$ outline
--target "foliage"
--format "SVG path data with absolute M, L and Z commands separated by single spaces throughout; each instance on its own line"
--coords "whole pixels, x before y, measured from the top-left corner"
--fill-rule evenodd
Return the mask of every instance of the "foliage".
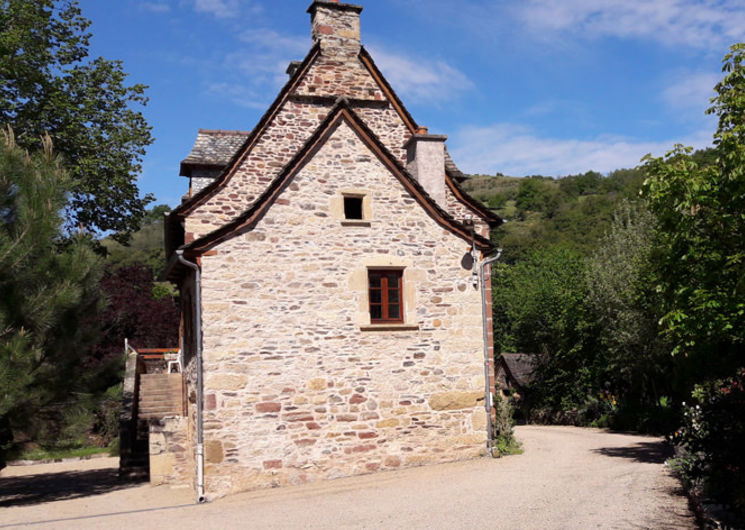
M 30 413 L 52 402 L 69 396 L 71 391 L 84 382 L 78 371 L 80 354 L 96 337 L 96 326 L 80 326 L 80 321 L 94 317 L 100 306 L 98 283 L 101 273 L 101 261 L 91 250 L 90 242 L 81 237 L 64 239 L 61 234 L 62 217 L 60 213 L 65 204 L 69 180 L 51 149 L 51 141 L 46 137 L 43 152 L 29 155 L 15 145 L 12 133 L 8 131 L 0 142 L 0 274 L 0 421 L 7 433 L 0 436 L 8 444 L 11 438 L 8 433 L 20 428 L 29 429 L 38 416 Z
M 109 371 L 109 379 L 100 381 L 105 389 L 119 380 L 123 361 L 123 350 L 125 337 L 136 348 L 172 347 L 178 344 L 179 312 L 175 299 L 171 296 L 163 296 L 157 300 L 153 293 L 153 272 L 143 264 L 135 264 L 117 267 L 114 263 L 107 266 L 99 287 L 109 303 L 100 318 L 102 329 L 101 338 L 91 349 L 85 360 L 86 366 L 99 370 L 113 363 L 114 370 Z
M 692 393 L 692 401 L 684 407 L 683 425 L 673 439 L 682 450 L 674 464 L 688 484 L 702 491 L 704 495 L 713 497 L 729 505 L 741 519 L 745 521 L 745 454 L 742 450 L 745 445 L 745 369 L 740 367 L 732 377 L 709 381 L 696 385 Z
M 543 211 L 546 217 L 551 218 L 558 211 L 559 205 L 558 192 L 551 182 L 544 179 L 533 177 L 526 177 L 521 181 L 515 201 L 515 205 L 517 208 L 518 217 L 524 218 L 528 211 Z
M 495 444 L 496 452 L 495 456 L 499 457 L 523 453 L 520 442 L 514 437 L 514 430 L 513 409 L 508 399 L 503 396 L 501 391 L 498 387 L 494 396 L 495 421 L 492 426 L 492 438 Z
M 586 294 L 585 274 L 582 256 L 568 249 L 559 247 L 532 253 L 529 258 L 514 265 L 501 265 L 496 268 L 493 296 L 493 317 L 495 329 L 495 347 L 496 351 L 518 351 L 538 354 L 540 358 L 532 393 L 535 405 L 553 408 L 569 408 L 580 405 L 590 389 L 593 359 L 585 355 L 589 336 L 586 329 L 583 304 Z
M 115 266 L 139 264 L 147 265 L 152 271 L 153 276 L 157 278 L 164 269 L 166 259 L 163 242 L 163 214 L 171 210 L 168 205 L 158 205 L 146 211 L 142 227 L 133 234 L 126 245 L 121 244 L 111 237 L 103 239 L 101 243 L 107 253 L 107 262 Z
M 611 393 L 626 404 L 655 408 L 659 402 L 660 397 L 670 393 L 669 387 L 673 366 L 668 347 L 659 334 L 659 297 L 652 287 L 651 277 L 653 273 L 652 252 L 655 247 L 655 219 L 642 203 L 622 201 L 618 206 L 610 229 L 591 258 L 587 260 L 587 312 L 591 314 L 598 333 L 598 350 L 602 368 L 597 377 L 604 382 L 604 390 Z
M 136 182 L 145 148 L 153 141 L 146 120 L 133 106 L 146 104 L 145 85 L 126 86 L 121 62 L 98 58 L 87 60 L 90 35 L 87 30 L 91 22 L 84 18 L 75 0 L 0 0 L 0 125 L 10 125 L 16 130 L 18 145 L 34 151 L 41 148 L 40 138 L 47 132 L 54 141 L 56 151 L 63 155 L 72 179 L 69 209 L 71 225 L 99 231 L 116 231 L 118 239 L 124 241 L 129 233 L 137 227 L 152 196 L 139 197 Z
M 719 116 L 719 126 L 714 138 L 716 156 L 714 165 L 702 165 L 690 155 L 691 149 L 677 146 L 663 157 L 657 158 L 647 156 L 644 168 L 648 175 L 644 185 L 644 194 L 657 220 L 661 237 L 657 281 L 664 303 L 663 327 L 674 346 L 674 352 L 691 357 L 700 376 L 707 375 L 699 370 L 709 369 L 709 376 L 729 370 L 742 361 L 742 353 L 745 346 L 745 212 L 745 88 L 745 44 L 735 44 L 724 60 L 724 79 L 715 86 L 716 95 L 708 112 Z M 717 356 L 717 363 L 705 362 L 713 355 Z
M 89 446 L 69 449 L 44 449 L 38 447 L 18 454 L 17 458 L 21 460 L 56 460 L 68 458 L 76 458 L 87 457 L 98 454 L 107 453 L 108 449 L 99 447 Z

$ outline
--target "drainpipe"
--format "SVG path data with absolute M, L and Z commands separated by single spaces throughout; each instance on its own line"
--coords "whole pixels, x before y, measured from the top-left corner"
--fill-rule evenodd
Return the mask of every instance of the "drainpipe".
M 501 257 L 502 249 L 497 249 L 496 254 L 483 260 L 480 265 L 481 273 L 481 290 L 482 312 L 483 341 L 484 359 L 485 389 L 485 405 L 487 421 L 487 450 L 492 457 L 493 455 L 493 438 L 491 412 L 493 398 L 491 392 L 489 363 L 490 365 L 489 351 L 488 328 L 486 298 L 486 286 L 485 267 L 490 264 L 497 261 Z
M 195 311 L 195 320 L 194 324 L 196 347 L 197 399 L 197 503 L 202 503 L 206 502 L 204 491 L 204 451 L 203 428 L 203 392 L 202 347 L 202 329 L 201 306 L 201 277 L 199 265 L 188 261 L 183 256 L 183 250 L 177 250 L 176 254 L 180 263 L 195 271 L 195 293 L 194 297 Z

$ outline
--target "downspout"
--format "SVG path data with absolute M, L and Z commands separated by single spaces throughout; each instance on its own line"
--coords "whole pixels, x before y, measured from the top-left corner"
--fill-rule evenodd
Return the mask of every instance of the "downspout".
M 197 399 L 197 503 L 204 503 L 206 500 L 204 492 L 204 451 L 203 428 L 203 390 L 202 349 L 202 329 L 201 306 L 201 277 L 199 265 L 188 261 L 183 256 L 183 250 L 176 250 L 176 254 L 180 263 L 195 271 L 195 293 L 194 297 L 195 311 L 195 320 L 194 324 L 196 347 Z
M 496 261 L 501 257 L 502 249 L 497 249 L 496 254 L 483 260 L 480 265 L 481 273 L 481 290 L 482 312 L 483 343 L 484 357 L 485 391 L 485 402 L 487 429 L 487 450 L 492 457 L 493 455 L 493 438 L 491 412 L 492 404 L 492 397 L 490 381 L 490 372 L 489 368 L 490 364 L 489 352 L 488 327 L 486 297 L 486 283 L 485 270 L 486 266 Z

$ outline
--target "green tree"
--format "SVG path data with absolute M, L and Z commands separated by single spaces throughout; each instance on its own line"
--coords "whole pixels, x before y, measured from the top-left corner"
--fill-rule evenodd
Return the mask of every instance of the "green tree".
M 700 164 L 690 155 L 691 149 L 678 146 L 661 158 L 645 157 L 644 168 L 648 176 L 644 186 L 644 194 L 657 220 L 660 232 L 658 288 L 663 295 L 664 306 L 663 329 L 673 342 L 674 352 L 686 354 L 691 360 L 698 376 L 726 374 L 744 361 L 745 339 L 745 67 L 745 44 L 734 44 L 724 59 L 724 78 L 715 87 L 716 95 L 708 112 L 719 117 L 719 125 L 714 137 L 715 164 Z
M 615 210 L 611 228 L 587 263 L 587 308 L 598 330 L 598 353 L 601 358 L 599 378 L 610 392 L 627 406 L 637 412 L 641 409 L 651 409 L 657 407 L 661 397 L 670 395 L 673 364 L 667 345 L 659 334 L 659 297 L 651 280 L 653 273 L 653 253 L 656 235 L 654 218 L 642 203 L 623 201 Z
M 586 288 L 583 258 L 567 248 L 555 247 L 535 252 L 526 259 L 513 265 L 502 265 L 498 267 L 494 278 L 493 309 L 495 332 L 495 345 L 499 352 L 520 352 L 538 354 L 540 358 L 536 382 L 532 385 L 532 393 L 537 405 L 557 410 L 572 408 L 582 404 L 592 384 L 593 360 L 587 353 L 588 334 L 583 306 L 586 295 Z
M 39 419 L 36 412 L 46 404 L 69 396 L 70 391 L 86 379 L 76 369 L 81 353 L 98 336 L 94 327 L 82 326 L 78 323 L 96 313 L 99 307 L 98 285 L 102 270 L 101 260 L 92 252 L 90 242 L 80 237 L 66 239 L 61 236 L 62 217 L 69 181 L 57 158 L 53 156 L 49 136 L 43 142 L 44 151 L 31 156 L 14 144 L 12 133 L 6 133 L 0 140 L 0 296 L 0 430 L 5 430 L 0 435 L 0 466 L 12 431 L 22 427 L 28 434 L 30 423 Z
M 87 60 L 90 35 L 87 31 L 90 22 L 82 16 L 75 0 L 0 0 L 0 125 L 11 125 L 15 131 L 17 143 L 28 150 L 41 149 L 40 138 L 47 133 L 51 136 L 57 153 L 62 154 L 72 179 L 71 200 L 67 205 L 70 225 L 93 231 L 115 231 L 118 239 L 125 241 L 129 233 L 138 227 L 151 196 L 140 198 L 136 182 L 145 148 L 153 141 L 145 118 L 132 106 L 146 104 L 145 85 L 126 86 L 121 62 L 99 58 Z
M 158 205 L 146 211 L 142 226 L 137 231 L 133 233 L 129 241 L 125 246 L 111 237 L 103 239 L 101 243 L 107 252 L 107 262 L 115 266 L 126 266 L 136 264 L 146 264 L 152 271 L 153 277 L 157 279 L 165 266 L 166 258 L 163 243 L 163 214 L 171 210 L 167 205 Z

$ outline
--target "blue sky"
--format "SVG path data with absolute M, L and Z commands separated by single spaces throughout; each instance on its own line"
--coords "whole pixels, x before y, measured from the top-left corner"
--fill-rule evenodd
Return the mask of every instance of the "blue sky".
M 448 135 L 448 147 L 461 169 L 472 173 L 561 176 L 593 169 L 604 173 L 619 167 L 633 167 L 648 151 L 660 156 L 676 142 L 699 147 L 709 146 L 716 122 L 704 113 L 721 72 L 721 59 L 731 43 L 745 40 L 745 0 L 529 0 L 525 1 L 431 0 L 367 0 L 361 15 L 362 41 L 418 123 L 429 127 L 430 133 Z M 190 151 L 198 128 L 251 130 L 286 80 L 286 64 L 304 57 L 311 45 L 308 0 L 80 0 L 84 15 L 92 21 L 92 55 L 122 60 L 130 82 L 148 84 L 149 104 L 142 110 L 153 128 L 155 143 L 149 147 L 138 184 L 143 193 L 154 193 L 158 202 L 176 206 L 187 189 L 187 179 L 178 176 L 179 163 Z

